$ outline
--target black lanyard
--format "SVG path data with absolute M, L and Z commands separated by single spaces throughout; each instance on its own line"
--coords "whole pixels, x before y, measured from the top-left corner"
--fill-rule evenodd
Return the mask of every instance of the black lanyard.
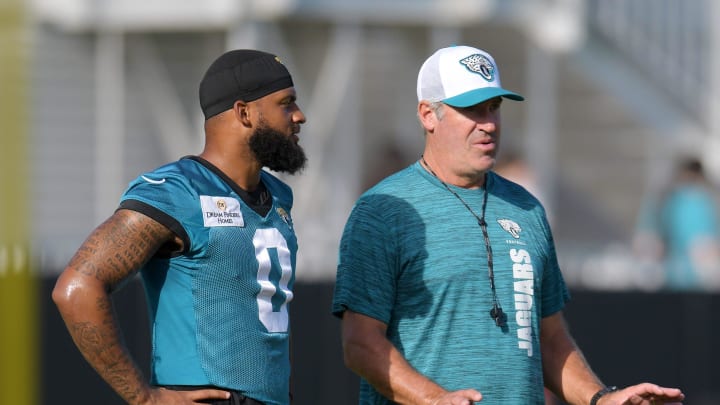
M 450 188 L 445 182 L 440 179 L 421 155 L 421 162 L 427 169 L 450 193 L 456 197 L 475 218 L 482 231 L 487 254 L 488 265 L 488 274 L 492 296 L 492 301 L 493 307 L 489 312 L 491 317 L 499 327 L 506 327 L 507 317 L 498 301 L 495 286 L 493 262 L 493 256 L 489 236 L 487 229 L 487 223 L 485 220 L 485 215 L 488 197 L 487 174 L 485 176 L 483 200 L 480 217 L 475 213 L 462 197 Z

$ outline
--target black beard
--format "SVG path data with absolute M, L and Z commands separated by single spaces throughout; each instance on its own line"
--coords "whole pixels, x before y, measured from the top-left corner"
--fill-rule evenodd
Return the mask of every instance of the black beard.
M 292 140 L 290 137 L 263 124 L 261 124 L 249 139 L 249 145 L 250 149 L 261 164 L 265 167 L 277 172 L 284 172 L 293 174 L 305 167 L 307 159 L 304 151 L 300 145 Z

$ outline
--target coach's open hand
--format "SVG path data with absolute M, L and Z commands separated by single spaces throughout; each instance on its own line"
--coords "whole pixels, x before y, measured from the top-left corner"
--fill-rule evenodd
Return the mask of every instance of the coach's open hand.
M 644 383 L 628 387 L 621 390 L 604 395 L 598 402 L 598 405 L 647 405 L 670 404 L 680 404 L 685 397 L 681 390 L 676 388 L 668 388 L 649 383 Z

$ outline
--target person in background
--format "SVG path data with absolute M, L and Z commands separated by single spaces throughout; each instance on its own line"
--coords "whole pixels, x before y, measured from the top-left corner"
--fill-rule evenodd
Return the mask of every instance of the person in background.
M 425 149 L 418 161 L 381 181 L 358 199 L 348 219 L 341 240 L 332 312 L 342 319 L 341 332 L 345 364 L 361 377 L 360 404 L 468 405 L 479 401 L 483 404 L 544 404 L 546 386 L 566 403 L 579 405 L 646 404 L 683 401 L 682 390 L 644 383 L 624 388 L 604 385 L 593 372 L 568 331 L 562 312 L 569 296 L 558 265 L 552 234 L 540 202 L 522 187 L 492 172 L 501 136 L 500 110 L 504 99 L 523 100 L 522 96 L 501 87 L 498 68 L 490 53 L 468 46 L 455 46 L 437 50 L 422 66 L 417 79 L 418 115 L 425 132 Z
M 293 202 L 292 189 L 263 168 L 292 174 L 302 169 L 307 161 L 297 135 L 306 118 L 296 103 L 296 93 L 290 73 L 276 55 L 256 50 L 234 50 L 224 53 L 210 65 L 199 86 L 200 104 L 205 117 L 205 148 L 199 155 L 186 157 L 143 174 L 129 184 L 115 213 L 89 235 L 57 280 L 52 296 L 78 349 L 99 374 L 128 404 L 247 404 L 287 405 L 291 402 L 288 305 L 292 299 L 298 245 L 290 214 Z M 146 379 L 124 346 L 112 308 L 111 295 L 139 271 L 142 277 L 150 312 L 152 343 L 150 382 Z
M 672 182 L 659 198 L 646 202 L 641 213 L 634 245 L 635 252 L 642 257 L 660 265 L 664 268 L 665 280 L 665 288 L 673 290 L 720 290 L 720 212 L 716 193 L 705 175 L 702 163 L 697 159 L 692 157 L 681 160 L 678 164 Z

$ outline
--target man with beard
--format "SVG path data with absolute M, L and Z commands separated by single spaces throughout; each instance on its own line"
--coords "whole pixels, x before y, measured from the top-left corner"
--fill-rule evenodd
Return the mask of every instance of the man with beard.
M 297 248 L 297 241 L 290 215 L 293 199 L 291 188 L 262 167 L 293 174 L 304 167 L 306 158 L 296 136 L 306 118 L 296 103 L 296 94 L 289 72 L 276 56 L 256 50 L 234 50 L 221 55 L 209 68 L 200 84 L 200 102 L 205 118 L 205 148 L 199 155 L 186 157 L 141 175 L 131 183 L 121 198 L 119 208 L 87 238 L 58 279 L 52 295 L 78 348 L 99 375 L 129 404 L 250 404 L 285 405 L 291 403 L 288 304 L 292 300 Z M 149 384 L 122 342 L 109 296 L 138 271 L 142 276 L 148 303 L 152 332 L 152 360 Z

